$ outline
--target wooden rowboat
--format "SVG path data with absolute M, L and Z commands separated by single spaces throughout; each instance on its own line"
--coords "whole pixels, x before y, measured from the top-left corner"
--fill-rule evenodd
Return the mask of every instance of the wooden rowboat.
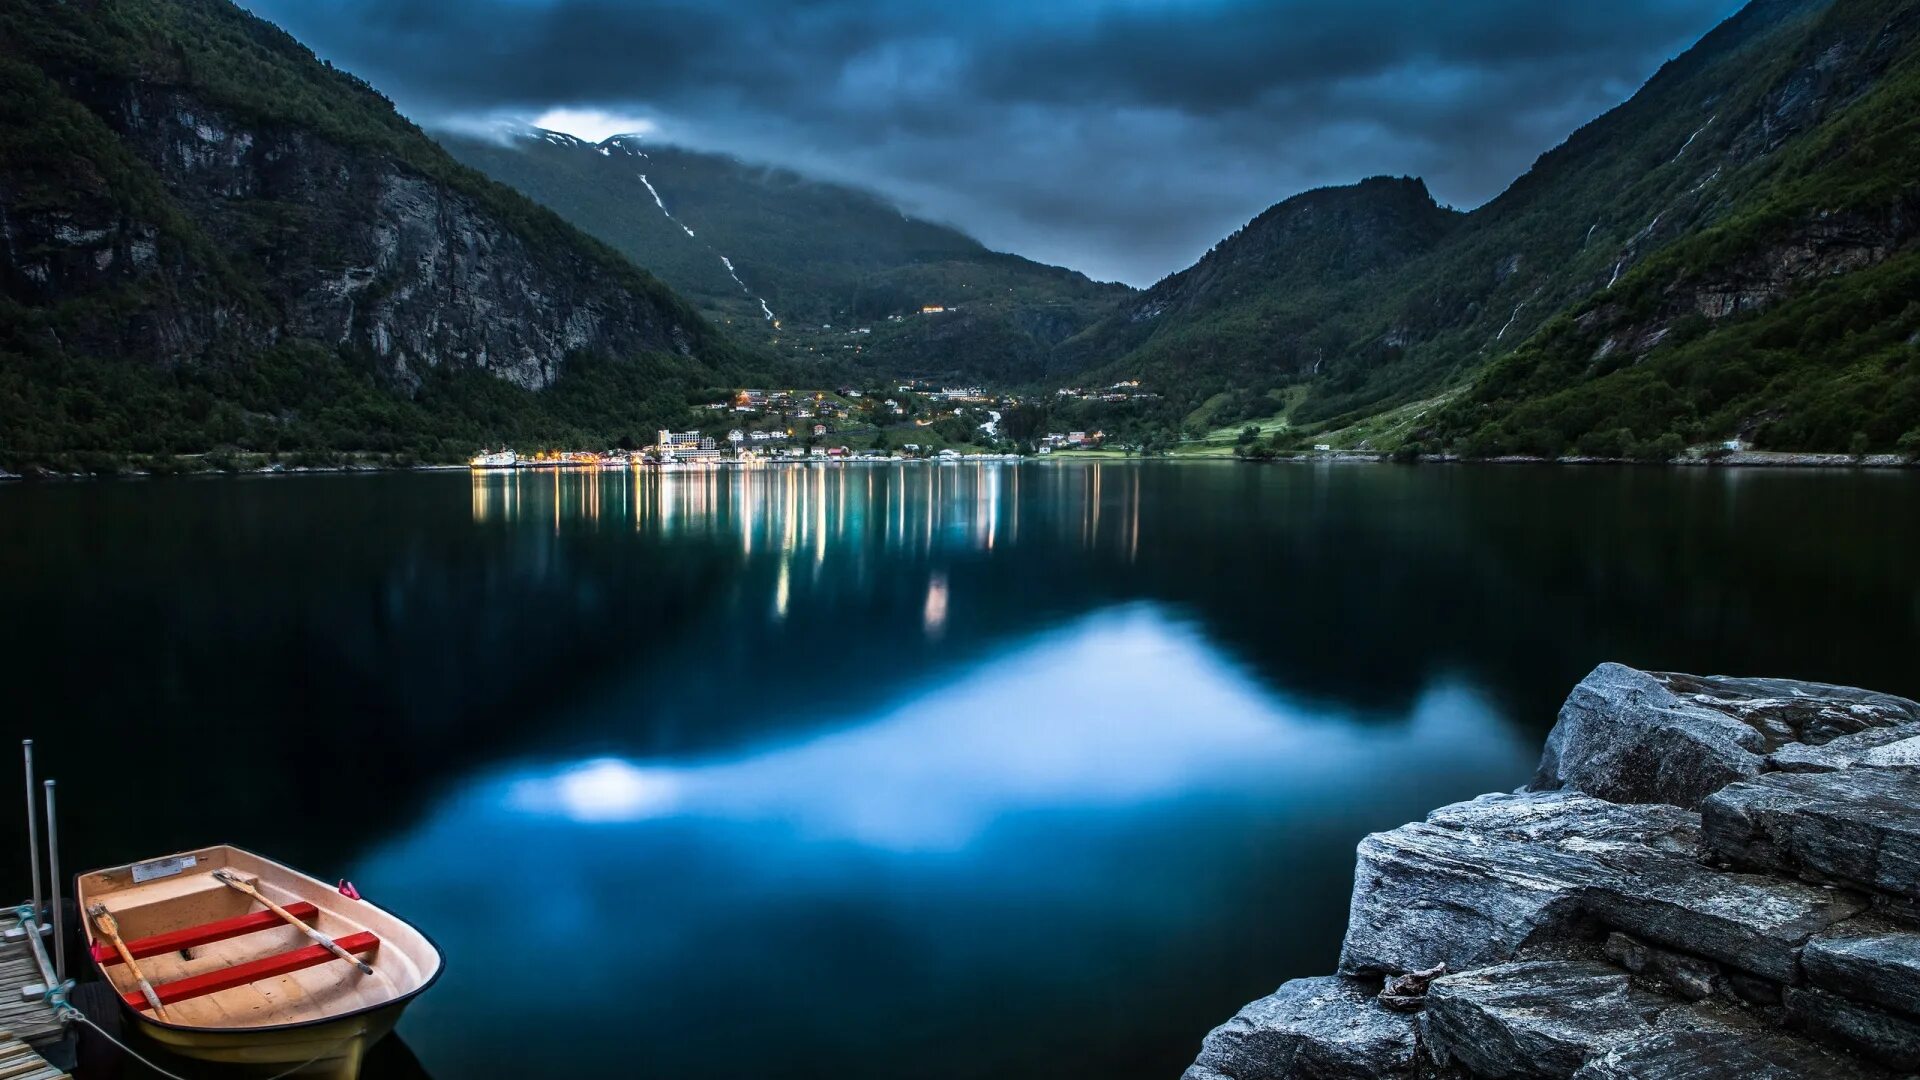
M 274 1073 L 306 1064 L 301 1076 L 356 1077 L 365 1051 L 390 1031 L 406 1006 L 437 979 L 443 964 L 438 949 L 416 928 L 357 896 L 243 849 L 222 845 L 80 875 L 76 890 L 94 966 L 121 997 L 130 1026 L 176 1055 Z M 287 919 L 299 919 L 339 948 L 331 950 Z M 370 967 L 370 974 L 339 956 L 342 951 Z M 106 918 L 86 917 L 104 906 Z

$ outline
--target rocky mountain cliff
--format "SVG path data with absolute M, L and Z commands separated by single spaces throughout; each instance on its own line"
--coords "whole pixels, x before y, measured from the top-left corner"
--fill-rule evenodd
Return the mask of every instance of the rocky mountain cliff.
M 1533 1077 L 1585 1080 L 1749 1080 L 1753 1078 L 1888 1078 L 1920 1071 L 1920 715 L 1920 703 L 1880 693 L 1787 680 L 1651 674 L 1608 663 L 1584 680 L 1565 703 L 1532 786 L 1439 809 L 1424 821 L 1365 838 L 1359 847 L 1350 920 L 1337 976 L 1290 981 L 1209 1035 L 1186 1080 L 1346 1080 Z
M 612 365 L 599 378 L 632 408 L 731 355 L 697 313 L 655 280 L 546 211 L 453 161 L 363 83 L 317 60 L 293 39 L 222 0 L 107 0 L 86 4 L 16 0 L 0 12 L 0 108 L 6 112 L 0 167 L 0 299 L 7 311 L 0 404 L 8 453 L 136 448 L 136 433 L 157 426 L 160 435 L 139 440 L 155 451 L 330 440 L 354 449 L 353 432 L 388 426 L 402 439 L 430 433 L 509 436 L 527 417 L 548 430 L 582 418 L 514 393 L 551 392 L 576 363 Z M 166 414 L 177 410 L 203 414 L 197 424 Z
M 880 373 L 1020 381 L 1038 374 L 1059 342 L 1081 331 L 1134 290 L 989 249 L 955 228 L 913 217 L 873 193 L 780 169 L 622 135 L 594 143 L 538 128 L 512 128 L 486 138 L 444 132 L 437 137 L 455 157 L 538 200 L 654 273 L 695 303 L 706 317 L 748 346 L 802 361 L 841 360 Z M 921 317 L 927 306 L 945 308 L 937 318 Z

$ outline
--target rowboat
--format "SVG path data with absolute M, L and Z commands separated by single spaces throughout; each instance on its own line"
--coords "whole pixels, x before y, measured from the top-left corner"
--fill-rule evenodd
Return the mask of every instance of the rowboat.
M 366 1050 L 390 1031 L 407 1005 L 435 982 L 443 966 L 439 950 L 410 924 L 363 899 L 344 881 L 338 888 L 238 847 L 218 845 L 80 875 L 76 889 L 92 962 L 120 997 L 129 1026 L 176 1055 L 262 1073 L 296 1070 L 303 1076 L 356 1077 Z

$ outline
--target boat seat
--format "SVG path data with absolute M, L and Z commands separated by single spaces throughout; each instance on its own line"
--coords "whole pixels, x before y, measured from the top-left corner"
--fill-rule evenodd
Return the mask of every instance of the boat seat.
M 152 987 L 163 1005 L 201 997 L 250 983 L 281 976 L 340 959 L 324 946 L 314 944 L 201 974 L 164 983 Z M 363 931 L 336 939 L 336 944 L 350 954 L 359 955 L 376 951 L 380 940 L 372 933 Z M 123 999 L 129 1007 L 140 1011 L 151 1008 L 145 996 L 137 990 L 123 994 Z
M 126 947 L 135 960 L 191 948 L 264 930 L 283 927 L 288 925 L 271 911 L 260 911 L 127 941 Z M 91 948 L 92 958 L 102 966 L 122 963 L 121 954 L 110 944 L 96 941 Z M 312 921 L 319 911 L 311 902 L 299 901 L 285 905 L 290 914 L 305 921 Z

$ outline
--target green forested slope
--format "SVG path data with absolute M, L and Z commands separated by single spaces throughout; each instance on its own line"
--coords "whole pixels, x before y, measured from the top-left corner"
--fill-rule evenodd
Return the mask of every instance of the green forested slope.
M 668 282 L 745 344 L 804 361 L 842 361 L 882 374 L 1022 381 L 1040 374 L 1056 344 L 1085 327 L 1133 290 L 988 249 L 955 228 L 912 217 L 871 193 L 773 168 L 620 135 L 595 144 L 541 129 L 516 129 L 490 139 L 450 133 L 437 136 L 454 156 L 545 204 Z M 917 314 L 928 304 L 958 309 L 931 320 Z
M 1915 311 L 1911 306 L 1917 189 L 1914 72 L 1920 53 L 1920 19 L 1911 0 L 1756 0 L 1654 76 L 1631 100 L 1573 134 L 1496 199 L 1388 259 L 1330 267 L 1315 252 L 1352 230 L 1300 234 L 1270 246 L 1269 263 L 1242 272 L 1228 260 L 1224 301 L 1155 313 L 1155 298 L 1173 292 L 1242 238 L 1227 241 L 1198 266 L 1148 291 L 1126 316 L 1137 325 L 1150 313 L 1160 325 L 1131 339 L 1106 324 L 1065 347 L 1102 374 L 1144 370 L 1168 379 L 1173 418 L 1235 390 L 1247 416 L 1285 404 L 1295 443 L 1400 406 L 1437 398 L 1414 422 L 1395 426 L 1430 451 L 1657 454 L 1660 447 L 1738 437 L 1776 449 L 1890 450 L 1915 427 Z M 1375 224 L 1395 221 L 1392 199 L 1372 199 Z M 1357 209 L 1364 187 L 1346 190 Z

